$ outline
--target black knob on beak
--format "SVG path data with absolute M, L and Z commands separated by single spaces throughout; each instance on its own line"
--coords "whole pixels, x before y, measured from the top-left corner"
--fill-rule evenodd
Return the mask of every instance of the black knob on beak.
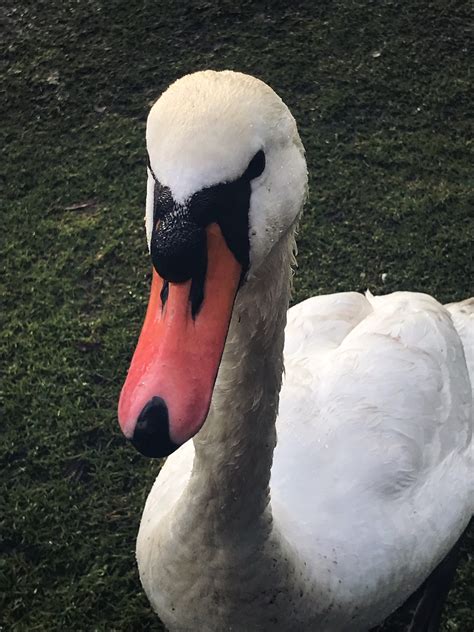
M 205 267 L 206 255 L 206 238 L 205 229 L 194 222 L 185 209 L 176 209 L 160 220 L 157 227 L 153 232 L 151 242 L 151 254 L 153 265 L 160 276 L 167 281 L 174 283 L 180 283 L 191 279 L 196 271 Z

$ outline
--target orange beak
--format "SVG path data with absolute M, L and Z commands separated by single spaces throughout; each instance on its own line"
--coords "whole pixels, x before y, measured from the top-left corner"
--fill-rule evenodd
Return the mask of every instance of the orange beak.
M 165 282 L 154 269 L 149 303 L 144 323 L 125 383 L 122 389 L 118 409 L 119 422 L 123 432 L 142 453 L 148 456 L 166 456 L 197 433 L 207 417 L 230 322 L 234 302 L 243 269 L 228 247 L 217 224 L 212 224 L 206 228 L 207 250 L 207 269 L 204 284 L 204 298 L 199 310 L 193 318 L 190 296 L 191 281 L 169 284 L 166 301 L 161 297 Z

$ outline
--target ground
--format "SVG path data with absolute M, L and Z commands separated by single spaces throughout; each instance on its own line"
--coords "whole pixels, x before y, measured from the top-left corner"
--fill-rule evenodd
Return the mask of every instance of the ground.
M 0 507 L 0 631 L 137 631 L 161 629 L 140 587 L 134 560 L 134 543 L 144 499 L 161 464 L 144 459 L 126 444 L 117 427 L 116 404 L 146 306 L 150 265 L 146 251 L 143 226 L 145 183 L 144 125 L 149 105 L 172 80 L 191 71 L 205 68 L 242 70 L 262 78 L 280 94 L 295 115 L 307 151 L 311 190 L 299 236 L 299 267 L 295 280 L 295 301 L 313 294 L 354 289 L 383 293 L 402 288 L 432 293 L 441 301 L 453 301 L 472 294 L 474 229 L 468 214 L 473 174 L 469 165 L 470 3 L 451 0 L 408 2 L 362 0 L 275 2 L 87 0 L 10 0 L 7 4 L 2 77 L 5 180 L 6 186 L 1 234 L 2 288 L 2 400 Z M 445 613 L 443 632 L 474 630 L 472 536 Z M 391 621 L 386 631 L 399 632 L 402 624 Z

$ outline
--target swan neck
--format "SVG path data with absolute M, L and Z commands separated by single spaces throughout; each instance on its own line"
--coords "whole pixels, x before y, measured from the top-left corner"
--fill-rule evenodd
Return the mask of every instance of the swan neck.
M 294 246 L 294 231 L 290 231 L 272 251 L 264 264 L 246 282 L 238 294 L 208 417 L 202 429 L 195 438 L 195 460 L 190 484 L 194 493 L 209 497 L 200 499 L 201 506 L 216 507 L 216 520 L 221 519 L 223 524 L 235 527 L 235 523 L 249 523 L 262 516 L 269 501 L 269 481 L 276 436 L 275 424 L 283 370 L 284 331 L 291 287 L 291 268 Z

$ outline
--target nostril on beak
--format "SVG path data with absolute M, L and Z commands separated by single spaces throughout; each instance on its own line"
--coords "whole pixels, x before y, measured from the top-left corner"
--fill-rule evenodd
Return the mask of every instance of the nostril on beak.
M 137 450 L 145 456 L 150 457 L 162 457 L 167 456 L 176 450 L 179 446 L 170 440 L 169 431 L 169 425 L 168 410 L 165 401 L 160 397 L 153 397 L 144 407 L 139 416 L 131 442 Z

